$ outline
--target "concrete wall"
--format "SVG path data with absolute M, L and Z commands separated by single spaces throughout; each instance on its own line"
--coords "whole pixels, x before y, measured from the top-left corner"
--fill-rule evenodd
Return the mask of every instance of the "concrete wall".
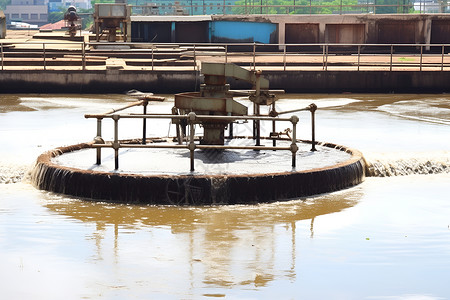
M 199 73 L 194 71 L 126 71 L 122 70 L 90 71 L 48 71 L 17 70 L 13 71 L 0 71 L 0 93 L 123 93 L 132 89 L 157 93 L 171 93 L 191 91 L 197 91 L 202 80 Z M 433 93 L 450 92 L 450 72 L 410 71 L 336 71 L 264 71 L 263 76 L 270 80 L 270 89 L 283 89 L 287 92 L 306 93 L 337 93 L 344 92 L 363 93 L 372 92 L 387 93 L 391 92 L 406 93 Z M 247 89 L 251 88 L 247 82 L 231 80 L 232 89 Z
M 185 16 L 181 18 L 177 16 L 131 16 L 133 41 L 142 41 L 142 33 L 134 30 L 150 30 L 159 22 L 165 22 L 178 24 L 184 22 L 199 22 L 204 24 L 199 26 L 201 34 L 191 33 L 190 42 L 205 42 L 205 31 L 209 31 L 207 42 L 243 42 L 254 41 L 264 43 L 294 44 L 309 43 L 366 43 L 370 44 L 391 43 L 405 43 L 409 44 L 428 43 L 450 43 L 450 14 L 433 14 L 427 15 L 423 14 L 387 15 L 359 14 L 361 15 L 249 15 L 245 16 L 239 15 L 215 15 L 201 18 L 197 16 Z M 171 42 L 177 42 L 176 38 L 172 38 Z M 172 25 L 173 30 L 177 30 L 176 26 Z M 171 36 L 181 36 L 175 33 Z M 184 27 L 179 25 L 180 31 Z M 146 26 L 149 29 L 141 29 Z

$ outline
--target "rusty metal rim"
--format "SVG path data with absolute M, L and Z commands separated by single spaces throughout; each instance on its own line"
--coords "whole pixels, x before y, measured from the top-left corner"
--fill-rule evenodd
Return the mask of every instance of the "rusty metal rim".
M 58 165 L 52 162 L 52 158 L 56 157 L 64 153 L 90 148 L 93 143 L 83 143 L 75 145 L 57 148 L 39 156 L 31 174 L 31 181 L 33 185 L 42 190 L 99 201 L 141 204 L 168 205 L 215 205 L 252 204 L 277 201 L 283 201 L 340 190 L 356 185 L 364 181 L 366 164 L 364 159 L 359 151 L 330 143 L 321 143 L 322 146 L 333 148 L 352 154 L 349 159 L 341 163 L 331 166 L 295 172 L 290 171 L 275 173 L 228 175 L 223 174 L 211 175 L 157 175 L 129 174 L 84 170 Z
M 146 175 L 131 173 L 121 173 L 87 170 L 69 167 L 53 163 L 51 159 L 63 154 L 90 148 L 93 142 L 83 143 L 68 146 L 60 147 L 48 151 L 40 155 L 37 159 L 35 164 L 43 164 L 58 169 L 89 174 L 107 175 L 111 175 L 123 177 L 145 177 L 149 178 L 153 177 L 164 178 L 228 178 L 247 177 L 270 176 L 275 176 L 292 174 L 309 173 L 319 172 L 347 166 L 362 160 L 365 169 L 366 164 L 363 156 L 360 151 L 336 144 L 324 142 L 316 142 L 316 145 L 318 145 L 330 148 L 334 148 L 352 155 L 348 160 L 334 165 L 318 168 L 309 169 L 309 170 L 268 173 L 238 174 L 234 175 L 226 174 L 190 175 L 186 174 L 180 175 L 170 175 L 158 174 Z M 311 141 L 305 140 L 298 140 L 298 142 L 307 143 L 311 144 Z M 130 143 L 131 140 L 122 140 L 121 143 Z M 278 140 L 286 140 L 282 138 Z

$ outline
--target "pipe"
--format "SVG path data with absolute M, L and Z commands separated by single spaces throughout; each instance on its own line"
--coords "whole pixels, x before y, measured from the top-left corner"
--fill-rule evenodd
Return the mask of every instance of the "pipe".
M 291 122 L 293 127 L 292 132 L 292 142 L 290 148 L 290 149 L 292 153 L 292 168 L 295 168 L 296 166 L 296 152 L 298 151 L 298 147 L 296 143 L 296 126 L 299 120 L 300 119 L 296 116 L 294 114 L 291 118 Z
M 190 142 L 188 146 L 188 147 L 190 151 L 190 171 L 192 172 L 195 170 L 194 165 L 194 151 L 196 147 L 195 143 L 194 142 L 194 123 L 196 118 L 196 114 L 194 112 L 190 112 L 188 115 L 190 124 Z
M 118 115 L 113 115 L 114 125 L 114 142 L 112 146 L 113 150 L 114 148 L 115 156 L 115 170 L 118 170 L 119 166 L 119 149 L 120 145 L 118 139 L 118 122 L 120 118 L 120 116 Z
M 147 118 L 143 118 L 143 131 L 142 144 L 145 145 L 146 143 L 146 135 L 147 123 L 146 125 Z M 143 114 L 145 115 L 147 114 L 147 110 L 148 100 L 144 100 L 142 104 L 143 104 Z

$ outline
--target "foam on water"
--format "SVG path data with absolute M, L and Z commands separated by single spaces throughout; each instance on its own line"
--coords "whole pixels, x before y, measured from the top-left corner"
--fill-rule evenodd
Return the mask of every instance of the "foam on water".
M 28 173 L 30 169 L 30 166 L 7 163 L 8 164 L 2 163 L 0 161 L 0 184 L 9 184 L 21 182 Z
M 366 176 L 384 177 L 395 176 L 400 176 L 418 174 L 431 174 L 450 173 L 450 152 L 446 151 L 437 151 L 435 152 L 397 153 L 365 153 L 364 155 L 367 165 L 367 172 Z

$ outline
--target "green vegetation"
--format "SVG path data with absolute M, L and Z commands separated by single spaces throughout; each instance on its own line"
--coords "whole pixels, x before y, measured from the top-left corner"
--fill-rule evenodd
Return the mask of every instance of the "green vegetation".
M 81 16 L 82 20 L 82 28 L 84 29 L 88 29 L 93 23 L 93 19 L 92 15 L 94 12 L 94 8 L 96 3 L 113 3 L 116 1 L 112 0 L 92 0 L 91 3 L 92 4 L 92 8 L 91 9 L 87 9 L 77 8 L 77 13 Z M 55 23 L 59 21 L 64 19 L 64 15 L 67 9 L 68 8 L 62 7 L 61 7 L 59 11 L 49 13 L 49 17 L 48 19 L 49 23 Z M 0 0 L 1 1 L 11 1 L 9 0 Z
M 414 10 L 412 4 L 414 0 L 372 0 L 365 2 L 358 2 L 358 0 L 315 0 L 239 0 L 234 4 L 243 6 L 244 7 L 233 8 L 233 13 L 240 14 L 287 14 L 329 14 L 352 13 L 375 13 L 379 14 L 400 13 L 412 13 Z M 386 5 L 383 7 L 375 7 L 372 5 Z M 363 5 L 363 7 L 358 7 L 358 5 Z M 369 7 L 364 7 L 365 4 Z
M 357 12 L 361 12 L 361 9 L 351 7 L 358 4 L 357 0 L 335 0 L 331 1 L 303 0 L 240 0 L 234 4 L 239 5 L 248 6 L 246 7 L 233 8 L 233 12 L 237 14 L 259 14 L 257 13 L 270 14 L 328 14 L 352 11 Z M 313 7 L 315 6 L 322 6 L 320 7 Z

